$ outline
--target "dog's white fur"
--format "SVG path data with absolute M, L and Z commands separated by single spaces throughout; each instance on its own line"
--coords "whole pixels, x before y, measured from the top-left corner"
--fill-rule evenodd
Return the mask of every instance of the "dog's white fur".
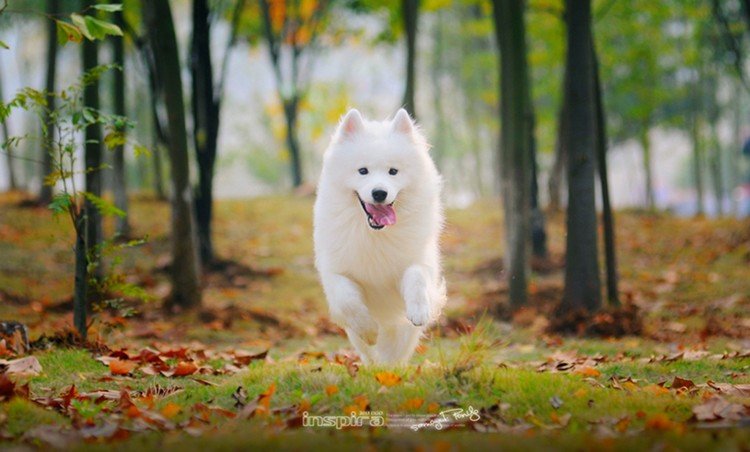
M 429 146 L 405 110 L 400 109 L 391 121 L 365 121 L 357 110 L 352 109 L 344 116 L 325 154 L 314 210 L 314 237 L 316 264 L 328 302 L 332 320 L 344 328 L 350 340 L 365 363 L 399 364 L 408 361 L 416 347 L 424 329 L 438 318 L 446 300 L 445 285 L 441 272 L 439 237 L 444 222 L 440 198 L 441 178 L 428 152 Z M 398 222 L 379 231 L 368 226 L 367 215 L 356 196 L 365 202 L 374 203 L 372 192 L 375 188 L 387 191 L 386 203 L 393 203 Z M 359 168 L 368 168 L 368 175 L 358 173 Z M 399 170 L 395 176 L 388 173 L 391 167 Z

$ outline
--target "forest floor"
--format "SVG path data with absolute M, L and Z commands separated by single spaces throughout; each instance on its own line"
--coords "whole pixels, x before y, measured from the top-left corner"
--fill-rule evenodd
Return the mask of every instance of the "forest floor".
M 227 449 L 265 445 L 280 449 L 308 449 L 334 442 L 335 449 L 362 448 L 417 450 L 486 447 L 513 449 L 593 449 L 638 450 L 657 446 L 688 450 L 741 449 L 750 443 L 750 221 L 676 218 L 670 215 L 619 211 L 616 219 L 622 299 L 639 317 L 607 314 L 568 325 L 572 331 L 627 336 L 598 338 L 550 333 L 549 324 L 562 292 L 563 215 L 549 217 L 550 258 L 535 264 L 529 307 L 511 314 L 501 280 L 502 224 L 498 203 L 485 201 L 463 210 L 450 210 L 443 242 L 449 301 L 443 320 L 431 330 L 408 367 L 361 366 L 341 331 L 327 320 L 325 302 L 313 266 L 310 198 L 278 197 L 217 202 L 215 232 L 217 254 L 227 261 L 205 277 L 204 308 L 199 312 L 165 315 L 159 303 L 169 292 L 166 270 L 169 264 L 169 205 L 146 198 L 132 199 L 131 214 L 135 237 L 147 237 L 143 245 L 121 249 L 107 258 L 126 281 L 145 288 L 155 301 L 100 310 L 93 315 L 88 349 L 77 346 L 70 334 L 73 236 L 65 218 L 55 219 L 46 208 L 21 207 L 22 194 L 0 195 L 0 321 L 17 320 L 29 326 L 32 351 L 14 349 L 17 337 L 0 341 L 0 448 L 20 445 L 102 449 Z M 344 416 L 353 411 L 371 413 L 364 427 L 304 427 L 313 415 Z M 378 422 L 379 413 L 386 413 L 390 422 L 429 424 L 412 428 L 367 427 L 367 422 Z

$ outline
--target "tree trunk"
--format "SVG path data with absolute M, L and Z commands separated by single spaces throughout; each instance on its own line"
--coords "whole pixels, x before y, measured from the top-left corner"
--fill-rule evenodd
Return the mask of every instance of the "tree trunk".
M 568 82 L 567 68 L 565 68 L 565 73 L 563 79 L 563 97 L 558 112 L 558 124 L 555 148 L 555 158 L 553 166 L 550 172 L 548 183 L 549 199 L 549 210 L 552 212 L 557 212 L 561 209 L 562 189 L 567 161 L 567 132 L 569 125 L 569 114 L 566 103 L 564 92 Z
M 547 246 L 547 237 L 545 227 L 545 216 L 539 204 L 539 195 L 537 153 L 535 134 L 536 117 L 531 92 L 531 83 L 527 81 L 526 92 L 526 103 L 527 107 L 526 118 L 527 143 L 531 169 L 530 181 L 531 233 L 532 252 L 535 257 L 542 258 L 546 257 L 548 253 Z
M 169 155 L 171 167 L 172 195 L 172 263 L 171 267 L 172 293 L 167 306 L 183 308 L 198 307 L 201 303 L 200 270 L 192 195 L 189 179 L 189 159 L 187 147 L 187 136 L 179 56 L 171 10 L 168 0 L 142 0 L 145 22 L 154 53 L 155 68 L 168 116 L 169 140 Z
M 293 186 L 296 188 L 302 185 L 303 179 L 300 147 L 297 135 L 297 125 L 299 98 L 295 97 L 284 100 L 283 103 L 284 113 L 287 127 L 286 139 L 291 161 L 291 171 Z
M 193 30 L 191 52 L 192 97 L 192 108 L 194 128 L 194 142 L 198 166 L 199 181 L 195 201 L 198 235 L 201 260 L 204 265 L 210 264 L 214 256 L 211 231 L 213 204 L 213 181 L 216 156 L 219 121 L 219 102 L 214 96 L 214 86 L 210 42 L 209 8 L 207 0 L 193 0 Z
M 101 173 L 102 158 L 101 145 L 102 140 L 100 124 L 93 124 L 85 128 L 85 166 L 87 170 L 85 177 L 85 183 L 86 191 L 98 197 L 102 196 Z M 85 210 L 87 216 L 86 225 L 86 245 L 89 265 L 93 264 L 93 276 L 99 280 L 103 275 L 99 252 L 99 247 L 103 239 L 101 214 L 92 202 L 87 199 Z M 82 57 L 83 71 L 87 72 L 98 66 L 98 44 L 94 41 L 84 40 L 82 47 Z M 99 111 L 99 83 L 98 79 L 84 87 L 83 100 L 84 106 Z M 90 0 L 84 4 L 84 8 L 93 6 L 97 1 Z
M 523 3 L 516 0 L 493 0 L 495 31 L 500 52 L 500 95 L 501 105 L 500 170 L 503 196 L 506 231 L 506 271 L 509 287 L 510 302 L 513 307 L 519 307 L 527 303 L 527 283 L 529 246 L 531 167 L 528 138 L 528 80 Z
M 651 150 L 648 126 L 644 124 L 644 129 L 640 136 L 640 141 L 642 149 L 643 167 L 645 178 L 645 192 L 646 206 L 647 210 L 652 211 L 655 209 L 655 198 L 654 194 L 653 181 L 651 157 Z
M 46 176 L 52 173 L 53 169 L 53 158 L 51 152 L 54 141 L 54 122 L 50 117 L 50 112 L 55 109 L 55 97 L 48 94 L 47 99 L 48 104 L 44 117 L 44 125 L 47 129 L 47 133 L 43 134 L 45 138 L 41 155 L 41 159 L 42 163 L 39 194 L 38 200 L 40 204 L 45 205 L 49 204 L 52 200 L 53 192 L 53 187 L 44 183 Z M 57 54 L 58 49 L 56 23 L 51 20 L 47 20 L 47 61 L 45 89 L 47 93 L 51 93 L 55 92 L 56 80 Z M 47 7 L 47 15 L 56 16 L 59 12 L 59 0 L 48 0 Z
M 86 340 L 87 336 L 88 284 L 89 284 L 87 251 L 85 233 L 86 235 L 86 214 L 83 212 L 74 214 L 74 227 L 76 235 L 75 252 L 74 301 L 73 299 L 74 321 L 74 326 L 83 340 Z
M 434 148 L 432 152 L 436 165 L 439 169 L 443 168 L 443 160 L 448 144 L 448 127 L 443 105 L 443 93 L 441 87 L 441 79 L 445 70 L 444 57 L 444 20 L 442 11 L 435 12 L 435 19 L 433 39 L 434 44 L 430 74 L 432 83 L 432 93 L 434 114 L 436 119 L 434 138 L 435 136 Z
M 416 118 L 415 105 L 415 85 L 416 43 L 419 8 L 420 0 L 402 0 L 401 2 L 404 24 L 406 47 L 406 82 L 403 102 L 403 106 L 411 116 L 412 118 Z
M 591 40 L 594 75 L 594 93 L 596 105 L 596 148 L 597 162 L 602 200 L 603 237 L 605 252 L 607 300 L 613 306 L 619 305 L 618 277 L 615 242 L 614 216 L 610 200 L 609 192 L 607 158 L 607 141 L 606 120 L 603 103 L 603 95 L 599 71 L 599 63 L 595 44 L 592 36 Z
M 0 146 L 5 153 L 7 168 L 9 179 L 9 190 L 15 190 L 19 187 L 16 178 L 16 174 L 14 170 L 14 165 L 12 153 L 10 145 L 6 148 Z M 3 119 L 0 123 L 0 128 L 3 134 L 3 141 L 6 142 L 10 137 L 9 131 L 6 119 Z M 2 82 L 2 77 L 0 77 L 0 102 L 4 102 L 4 96 Z M 0 71 L 0 76 L 2 75 L 2 71 Z
M 710 161 L 709 163 L 714 187 L 713 191 L 716 205 L 716 212 L 718 216 L 724 216 L 723 200 L 724 196 L 724 187 L 722 173 L 722 153 L 721 144 L 718 136 L 717 125 L 718 117 L 716 117 L 711 125 L 712 147 Z
M 702 166 L 702 144 L 700 136 L 700 122 L 698 109 L 696 109 L 693 113 L 691 128 L 691 137 L 693 145 L 693 176 L 696 193 L 696 200 L 697 206 L 696 215 L 701 216 L 705 215 L 704 194 L 703 173 Z
M 126 180 L 125 170 L 124 145 L 119 145 L 113 151 L 113 184 L 114 200 L 115 206 L 127 214 L 123 217 L 117 217 L 116 222 L 116 234 L 122 237 L 128 237 L 130 234 Z M 125 89 L 125 79 L 124 72 L 125 68 L 124 47 L 124 37 L 115 37 L 112 42 L 113 44 L 114 63 L 119 65 L 121 69 L 115 71 L 113 80 L 114 98 L 114 114 L 122 116 L 126 116 Z M 123 13 L 119 11 L 114 13 L 115 23 L 123 29 Z M 120 128 L 120 133 L 125 133 L 125 128 Z
M 566 0 L 567 28 L 567 43 L 566 72 L 578 76 L 568 78 L 565 91 L 570 120 L 566 140 L 568 152 L 567 166 L 568 194 L 565 285 L 561 308 L 564 313 L 583 308 L 593 312 L 601 307 L 600 281 L 597 248 L 597 218 L 596 214 L 594 165 L 595 153 L 595 111 L 593 65 L 591 48 L 591 0 Z

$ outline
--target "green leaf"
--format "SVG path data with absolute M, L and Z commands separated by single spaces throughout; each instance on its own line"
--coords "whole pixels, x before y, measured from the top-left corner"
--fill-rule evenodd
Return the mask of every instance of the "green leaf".
M 0 40 L 0 48 L 9 49 L 11 48 L 4 42 L 5 41 Z
M 63 21 L 55 20 L 57 28 L 57 40 L 59 45 L 63 46 L 69 42 L 81 42 L 83 38 L 82 34 L 78 27 Z
M 72 196 L 66 193 L 57 193 L 53 198 L 52 202 L 47 207 L 56 214 L 60 214 L 69 211 L 72 205 Z
M 102 21 L 90 16 L 85 16 L 84 19 L 88 30 L 95 39 L 104 39 L 107 35 L 122 36 L 123 34 L 122 30 L 116 25 L 103 21 Z
M 73 22 L 79 29 L 83 36 L 90 40 L 95 40 L 88 28 L 85 18 L 77 13 L 73 13 L 70 17 Z
M 120 4 L 98 4 L 93 6 L 93 8 L 99 10 L 108 12 L 112 12 L 121 11 L 124 5 Z
M 98 211 L 104 216 L 113 216 L 124 217 L 126 216 L 125 212 L 118 208 L 108 201 L 89 192 L 84 192 L 83 194 L 88 201 L 95 206 Z

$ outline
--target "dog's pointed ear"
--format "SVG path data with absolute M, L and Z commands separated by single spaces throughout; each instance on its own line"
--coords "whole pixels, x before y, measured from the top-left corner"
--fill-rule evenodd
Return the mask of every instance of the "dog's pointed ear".
M 393 131 L 404 134 L 408 135 L 412 135 L 414 131 L 414 124 L 409 114 L 405 109 L 401 108 L 396 114 L 392 122 L 392 127 Z
M 350 109 L 342 119 L 338 131 L 338 136 L 341 138 L 349 138 L 361 132 L 364 128 L 364 121 L 360 113 L 357 109 Z

